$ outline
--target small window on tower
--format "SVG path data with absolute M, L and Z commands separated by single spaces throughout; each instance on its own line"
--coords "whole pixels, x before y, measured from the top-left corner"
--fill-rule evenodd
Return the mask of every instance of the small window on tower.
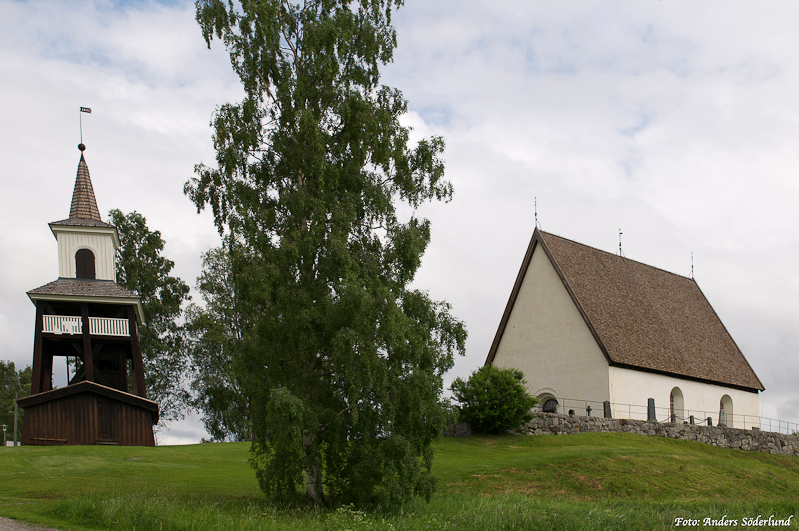
M 76 265 L 76 277 L 86 279 L 96 279 L 95 270 L 95 257 L 92 251 L 88 249 L 79 249 L 75 255 Z

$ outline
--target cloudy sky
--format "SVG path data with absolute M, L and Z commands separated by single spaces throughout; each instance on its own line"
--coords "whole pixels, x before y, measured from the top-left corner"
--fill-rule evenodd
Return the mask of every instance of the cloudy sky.
M 534 203 L 537 199 L 539 222 L 545 230 L 613 253 L 621 231 L 626 256 L 688 277 L 693 253 L 695 278 L 766 387 L 761 399 L 762 415 L 796 422 L 799 372 L 799 215 L 795 206 L 799 198 L 799 6 L 795 2 L 581 1 L 570 2 L 462 0 L 410 1 L 395 17 L 399 43 L 394 62 L 384 70 L 384 83 L 401 89 L 410 103 L 406 119 L 418 136 L 445 136 L 447 173 L 456 188 L 453 202 L 424 208 L 433 225 L 433 240 L 416 285 L 449 302 L 469 330 L 468 352 L 448 377 L 465 376 L 484 362 L 534 226 Z M 167 242 L 165 255 L 176 262 L 175 273 L 192 286 L 201 268 L 200 254 L 219 242 L 209 214 L 198 214 L 181 189 L 198 162 L 214 163 L 209 124 L 216 105 L 239 99 L 241 92 L 221 45 L 208 50 L 195 23 L 193 2 L 40 0 L 32 2 L 0 0 L 0 185 L 0 357 L 24 366 L 31 361 L 34 309 L 25 292 L 57 278 L 56 243 L 46 223 L 67 217 L 79 154 L 79 106 L 92 107 L 92 115 L 83 115 L 83 142 L 100 210 L 140 211 Z M 205 433 L 195 417 L 161 431 L 158 443 L 197 442 Z

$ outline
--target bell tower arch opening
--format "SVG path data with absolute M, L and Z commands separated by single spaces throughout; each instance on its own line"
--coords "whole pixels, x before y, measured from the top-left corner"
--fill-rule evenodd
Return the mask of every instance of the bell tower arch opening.
M 95 255 L 90 249 L 82 248 L 77 251 L 75 255 L 76 271 L 76 278 L 83 279 L 96 279 Z

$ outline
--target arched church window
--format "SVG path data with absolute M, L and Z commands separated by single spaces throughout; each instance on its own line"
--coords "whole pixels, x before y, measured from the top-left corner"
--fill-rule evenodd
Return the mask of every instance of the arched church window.
M 87 279 L 96 279 L 95 266 L 95 257 L 92 251 L 84 248 L 77 251 L 75 256 L 76 266 L 76 278 Z

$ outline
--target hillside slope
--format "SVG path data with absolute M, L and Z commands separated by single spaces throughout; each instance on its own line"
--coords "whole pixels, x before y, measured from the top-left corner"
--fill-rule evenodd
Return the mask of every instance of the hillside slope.
M 249 443 L 233 443 L 151 448 L 123 447 L 25 447 L 0 450 L 0 515 L 71 529 L 303 529 L 495 529 L 533 526 L 541 529 L 669 528 L 677 517 L 727 517 L 741 519 L 761 514 L 787 517 L 793 513 L 792 528 L 797 528 L 799 505 L 799 458 L 717 448 L 692 442 L 624 434 L 585 434 L 565 436 L 477 436 L 461 439 L 444 439 L 436 445 L 435 470 L 440 486 L 430 505 L 422 502 L 396 512 L 373 511 L 367 514 L 348 507 L 331 512 L 272 506 L 263 498 L 249 464 Z

